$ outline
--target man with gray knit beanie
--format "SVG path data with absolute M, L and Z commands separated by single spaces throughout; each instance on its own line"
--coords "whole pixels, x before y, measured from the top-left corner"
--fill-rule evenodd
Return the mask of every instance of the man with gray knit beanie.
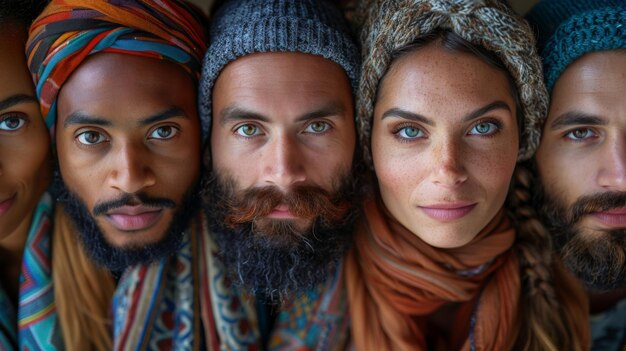
M 544 64 L 546 84 L 551 94 L 551 104 L 536 157 L 536 166 L 539 179 L 536 200 L 544 221 L 552 233 L 556 247 L 568 269 L 578 277 L 587 288 L 590 299 L 592 350 L 621 350 L 626 344 L 626 17 L 626 3 L 622 0 L 543 0 L 529 13 L 528 19 L 538 32 L 538 39 Z
M 225 2 L 216 10 L 210 31 L 210 45 L 203 62 L 199 102 L 203 127 L 209 129 L 205 163 L 209 171 L 204 183 L 205 207 L 211 233 L 226 271 L 236 286 L 253 293 L 257 299 L 258 316 L 269 315 L 270 324 L 280 303 L 289 298 L 312 293 L 336 274 L 342 257 L 350 241 L 355 215 L 357 188 L 354 173 L 356 143 L 353 94 L 359 73 L 359 52 L 341 12 L 331 0 L 234 0 Z M 261 332 L 270 328 L 260 321 Z

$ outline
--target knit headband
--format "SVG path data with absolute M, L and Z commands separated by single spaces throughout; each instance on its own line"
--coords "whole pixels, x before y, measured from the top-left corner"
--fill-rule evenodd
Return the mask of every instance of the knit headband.
M 544 70 L 547 88 L 551 92 L 554 85 L 567 66 L 580 57 L 591 52 L 626 48 L 626 2 L 619 0 L 544 0 L 535 6 L 527 16 L 528 20 L 538 33 L 538 41 L 544 65 Z
M 56 100 L 60 89 L 77 67 L 90 55 L 101 52 L 119 53 L 168 60 L 178 64 L 195 77 L 199 77 L 200 63 L 206 47 L 201 19 L 194 10 L 183 2 L 172 0 L 142 0 L 138 1 L 118 0 L 52 0 L 31 26 L 27 47 L 27 56 L 29 69 L 33 77 L 42 112 L 53 139 L 56 117 Z
M 340 65 L 346 73 L 355 91 L 357 86 L 360 62 L 358 48 L 350 33 L 348 26 L 342 14 L 333 2 L 326 0 L 232 0 L 225 3 L 218 11 L 212 21 L 210 33 L 210 46 L 204 58 L 199 96 L 199 110 L 205 132 L 211 127 L 212 91 L 215 81 L 224 67 L 229 63 L 248 54 L 264 52 L 297 52 L 321 56 Z
M 542 124 L 547 112 L 548 96 L 543 81 L 541 63 L 536 51 L 534 38 L 531 30 L 524 20 L 516 16 L 505 4 L 497 0 L 372 0 L 362 2 L 357 11 L 357 21 L 363 23 L 361 33 L 362 53 L 364 58 L 359 89 L 357 96 L 357 123 L 362 144 L 365 151 L 364 157 L 371 164 L 371 156 L 369 148 L 374 107 L 378 85 L 390 66 L 393 52 L 413 42 L 418 38 L 442 29 L 451 31 L 474 45 L 479 45 L 496 54 L 504 64 L 513 78 L 518 90 L 523 117 L 518 161 L 526 160 L 533 155 L 539 143 Z

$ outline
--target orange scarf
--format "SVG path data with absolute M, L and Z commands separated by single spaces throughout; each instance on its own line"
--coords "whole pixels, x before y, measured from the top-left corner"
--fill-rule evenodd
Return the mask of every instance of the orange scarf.
M 430 246 L 393 219 L 373 199 L 365 202 L 365 220 L 359 225 L 355 238 L 355 245 L 346 258 L 345 269 L 352 322 L 352 338 L 357 350 L 400 350 L 455 349 L 469 350 L 472 344 L 476 350 L 500 350 L 510 347 L 520 294 L 520 276 L 517 256 L 510 251 L 515 239 L 515 232 L 507 216 L 501 210 L 494 218 L 471 242 L 461 248 L 443 249 Z M 448 336 L 438 335 L 424 318 L 441 307 L 455 303 L 459 304 Z

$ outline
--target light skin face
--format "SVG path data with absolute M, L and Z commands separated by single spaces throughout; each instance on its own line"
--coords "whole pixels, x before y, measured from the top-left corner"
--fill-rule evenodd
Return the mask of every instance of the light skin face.
M 355 146 L 355 130 L 353 118 L 352 94 L 348 78 L 340 66 L 319 56 L 297 53 L 257 53 L 240 58 L 226 66 L 220 74 L 213 89 L 213 120 L 211 136 L 211 147 L 213 167 L 217 173 L 232 176 L 240 190 L 258 187 L 273 186 L 285 193 L 295 186 L 316 186 L 331 192 L 336 191 L 339 184 L 335 184 L 338 176 L 347 174 L 351 167 Z M 293 221 L 298 227 L 305 228 L 311 226 L 313 219 L 298 218 L 292 214 L 287 206 L 279 205 L 270 213 L 269 218 Z
M 396 59 L 379 87 L 379 96 L 375 106 L 371 145 L 373 161 L 383 202 L 394 218 L 426 243 L 439 248 L 455 248 L 467 244 L 489 223 L 503 206 L 517 159 L 519 141 L 515 105 L 505 73 L 469 54 L 445 51 L 437 41 Z
M 544 129 L 540 147 L 536 156 L 537 166 L 546 195 L 560 202 L 564 207 L 569 208 L 575 201 L 584 196 L 606 193 L 618 193 L 626 191 L 626 100 L 623 95 L 626 90 L 626 50 L 597 52 L 584 55 L 569 66 L 558 79 L 553 90 L 550 110 Z M 626 228 L 626 206 L 588 214 L 577 223 L 577 230 L 590 238 L 600 235 L 607 230 Z
M 0 249 L 21 253 L 25 242 L 27 232 L 30 226 L 33 212 L 50 179 L 49 146 L 50 142 L 47 129 L 40 113 L 33 84 L 28 71 L 24 55 L 25 33 L 12 24 L 3 23 L 2 38 L 0 42 L 0 120 Z
M 78 196 L 85 204 L 109 243 L 116 247 L 136 247 L 157 242 L 163 238 L 184 195 L 198 179 L 200 164 L 200 128 L 195 105 L 195 86 L 190 76 L 179 66 L 171 62 L 122 54 L 103 53 L 94 55 L 79 66 L 62 88 L 58 98 L 58 116 L 56 124 L 56 141 L 60 170 L 67 188 Z M 124 207 L 116 206 L 94 216 L 94 206 L 119 199 L 126 194 L 171 200 L 175 206 L 171 207 L 160 205 L 148 206 L 134 199 Z

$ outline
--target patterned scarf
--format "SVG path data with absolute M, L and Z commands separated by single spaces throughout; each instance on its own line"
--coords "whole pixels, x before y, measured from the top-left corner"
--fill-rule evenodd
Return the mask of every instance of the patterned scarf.
M 258 350 L 260 338 L 253 299 L 235 289 L 227 278 L 216 247 L 208 231 L 205 217 L 201 213 L 193 222 L 182 247 L 175 256 L 163 259 L 153 264 L 136 266 L 128 270 L 120 281 L 113 301 L 115 350 L 154 350 L 158 349 L 191 350 Z
M 510 250 L 515 239 L 515 232 L 505 214 L 501 212 L 469 243 L 463 247 L 451 249 L 441 249 L 430 246 L 393 219 L 390 214 L 381 212 L 382 205 L 370 200 L 365 203 L 365 221 L 357 230 L 354 249 L 347 256 L 345 267 L 352 325 L 352 335 L 355 346 L 360 350 L 424 350 L 428 349 L 501 350 L 510 347 L 520 293 L 520 275 L 517 257 Z M 443 307 L 452 305 L 459 306 L 454 315 L 449 336 L 443 336 L 424 317 Z
M 345 350 L 348 346 L 350 329 L 348 307 L 343 268 L 339 265 L 336 274 L 332 275 L 325 284 L 300 296 L 281 310 L 274 327 L 269 344 L 268 350 L 300 350 L 333 351 Z
M 62 86 L 77 67 L 90 55 L 101 52 L 118 53 L 168 60 L 179 64 L 197 79 L 203 55 L 206 50 L 205 37 L 201 18 L 196 16 L 197 12 L 181 1 L 171 0 L 52 0 L 31 26 L 27 46 L 28 66 L 34 80 L 43 115 L 54 139 L 54 129 L 56 117 L 56 98 Z
M 38 203 L 34 213 L 24 250 L 20 281 L 18 310 L 15 314 L 15 308 L 5 292 L 0 288 L 0 350 L 63 350 L 63 344 L 54 303 L 54 295 L 51 272 L 51 259 L 50 250 L 51 246 L 52 212 L 52 201 L 50 195 L 45 193 Z

